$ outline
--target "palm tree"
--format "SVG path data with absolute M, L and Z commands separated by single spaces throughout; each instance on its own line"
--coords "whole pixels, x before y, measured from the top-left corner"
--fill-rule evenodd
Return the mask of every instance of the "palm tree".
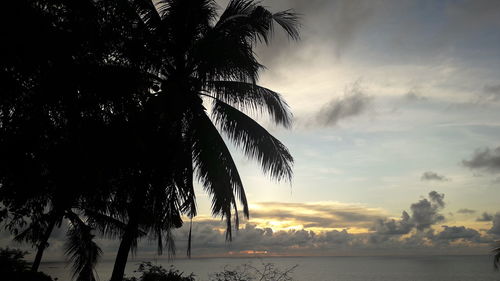
M 100 248 L 93 240 L 94 236 L 91 227 L 84 223 L 79 216 L 74 213 L 68 217 L 71 223 L 68 233 L 68 241 L 66 244 L 66 254 L 70 255 L 70 259 L 73 263 L 72 269 L 73 271 L 73 277 L 78 275 L 77 281 L 95 281 L 96 279 L 94 275 L 95 268 L 102 252 Z
M 162 236 L 166 233 L 168 239 L 171 229 L 181 226 L 181 213 L 192 217 L 196 215 L 195 198 L 192 178 L 194 174 L 212 198 L 212 214 L 226 219 L 226 239 L 231 240 L 233 222 L 237 229 L 239 222 L 237 204 L 238 199 L 243 207 L 243 215 L 249 216 L 247 201 L 239 173 L 219 130 L 240 148 L 246 155 L 259 161 L 265 173 L 277 180 L 291 180 L 293 160 L 286 147 L 255 121 L 245 113 L 267 113 L 272 121 L 287 128 L 291 126 L 292 117 L 287 105 L 278 93 L 257 85 L 258 75 L 263 66 L 257 61 L 253 49 L 258 42 L 269 43 L 275 22 L 292 38 L 298 39 L 298 18 L 292 11 L 272 13 L 252 0 L 232 0 L 217 20 L 216 2 L 212 0 L 169 0 L 161 1 L 155 5 L 149 0 L 131 1 L 141 20 L 140 24 L 145 42 L 161 60 L 160 67 L 150 72 L 156 83 L 153 95 L 148 99 L 145 110 L 148 122 L 153 122 L 157 128 L 148 138 L 140 137 L 147 145 L 142 146 L 142 153 L 149 156 L 139 160 L 140 173 L 131 174 L 128 179 L 134 185 L 122 195 L 117 190 L 116 202 L 125 202 L 128 207 L 122 217 L 127 223 L 117 255 L 111 281 L 121 281 L 129 252 L 140 236 L 138 230 L 154 234 L 162 248 Z M 211 119 L 204 102 L 211 102 Z M 156 138 L 163 139 L 162 143 L 146 142 Z M 165 166 L 164 170 L 158 170 L 156 165 Z M 152 218 L 145 214 L 156 214 Z M 148 132 L 141 132 L 142 137 Z

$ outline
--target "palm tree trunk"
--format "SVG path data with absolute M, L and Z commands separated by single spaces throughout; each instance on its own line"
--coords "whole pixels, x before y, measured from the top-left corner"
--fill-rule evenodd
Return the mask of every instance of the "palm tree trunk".
M 132 215 L 128 223 L 122 238 L 116 257 L 111 279 L 110 281 L 123 281 L 124 272 L 125 270 L 129 252 L 133 242 L 137 235 L 136 235 L 138 227 L 138 221 L 136 215 Z
M 38 271 L 39 266 L 41 262 L 42 256 L 47 244 L 47 242 L 52 232 L 57 220 L 56 216 L 50 220 L 48 227 L 43 235 L 39 245 L 38 246 L 36 256 L 31 268 L 31 270 L 35 272 Z

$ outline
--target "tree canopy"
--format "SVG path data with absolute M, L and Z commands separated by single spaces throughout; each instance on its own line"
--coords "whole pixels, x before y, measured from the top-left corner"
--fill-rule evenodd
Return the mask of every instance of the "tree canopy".
M 298 17 L 293 11 L 271 12 L 252 0 L 234 0 L 219 14 L 215 0 L 168 0 L 155 2 L 147 0 L 115 1 L 20 0 L 4 2 L 1 30 L 5 43 L 0 46 L 2 55 L 0 81 L 0 192 L 2 224 L 20 240 L 29 242 L 38 249 L 34 265 L 36 271 L 53 228 L 69 220 L 67 252 L 74 263 L 74 270 L 81 280 L 90 280 L 101 249 L 92 241 L 94 233 L 121 239 L 112 280 L 121 280 L 129 251 L 137 245 L 138 239 L 146 235 L 157 240 L 159 252 L 166 246 L 170 254 L 174 251 L 172 230 L 183 225 L 183 215 L 191 218 L 197 215 L 194 182 L 198 181 L 212 197 L 212 214 L 227 221 L 227 238 L 231 239 L 232 227 L 239 224 L 238 200 L 245 216 L 249 216 L 248 204 L 240 175 L 223 138 L 222 133 L 247 155 L 260 163 L 263 171 L 278 180 L 291 180 L 293 159 L 286 147 L 250 116 L 267 114 L 274 123 L 289 128 L 293 119 L 290 110 L 280 94 L 256 84 L 262 65 L 255 56 L 254 47 L 260 43 L 269 44 L 276 24 L 293 39 L 298 39 Z

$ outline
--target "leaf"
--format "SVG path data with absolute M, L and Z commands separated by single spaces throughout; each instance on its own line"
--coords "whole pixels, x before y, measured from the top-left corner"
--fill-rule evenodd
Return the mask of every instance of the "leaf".
M 223 102 L 219 101 L 215 101 L 212 113 L 213 118 L 218 126 L 219 125 L 222 131 L 227 134 L 230 139 L 235 142 L 238 147 L 242 148 L 246 155 L 250 157 L 258 160 L 261 164 L 264 173 L 269 172 L 272 178 L 279 180 L 285 179 L 290 181 L 292 177 L 292 169 L 293 159 L 288 150 L 281 142 L 274 137 L 264 128 L 252 119 L 238 110 Z

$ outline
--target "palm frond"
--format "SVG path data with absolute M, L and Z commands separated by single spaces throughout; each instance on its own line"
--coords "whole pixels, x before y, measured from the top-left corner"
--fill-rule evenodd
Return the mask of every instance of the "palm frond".
M 197 75 L 203 80 L 231 80 L 244 81 L 254 83 L 258 78 L 258 73 L 263 67 L 257 60 L 254 54 L 251 44 L 244 40 L 240 40 L 235 36 L 214 30 L 210 30 L 203 38 L 194 43 L 194 47 L 190 50 L 189 63 L 196 71 Z
M 235 193 L 243 207 L 245 216 L 249 216 L 248 206 L 246 197 L 239 173 L 228 149 L 222 138 L 208 116 L 203 112 L 194 115 L 192 131 L 193 143 L 193 160 L 197 174 L 197 178 L 212 197 L 212 214 L 226 219 L 226 238 L 231 240 L 231 207 L 235 207 Z
M 219 125 L 223 132 L 227 134 L 231 140 L 235 142 L 237 146 L 241 147 L 247 156 L 257 159 L 261 164 L 264 173 L 269 172 L 272 178 L 279 180 L 285 179 L 290 181 L 292 176 L 292 169 L 293 159 L 288 150 L 281 142 L 274 137 L 264 128 L 251 118 L 235 108 L 221 101 L 215 101 L 212 113 L 213 118 L 218 126 Z
M 38 243 L 41 237 L 46 230 L 49 224 L 48 223 L 48 217 L 44 217 L 37 219 L 28 224 L 27 228 L 18 233 L 14 237 L 14 241 L 19 242 L 28 242 L 34 244 Z
M 162 18 L 161 25 L 161 36 L 166 39 L 164 46 L 174 53 L 186 51 L 194 41 L 200 38 L 201 34 L 204 34 L 209 28 L 216 15 L 216 5 L 214 0 L 192 0 L 188 1 L 178 0 L 166 0 L 159 2 L 157 6 Z M 172 52 L 167 55 L 173 55 Z
M 300 19 L 297 13 L 296 14 L 293 10 L 289 9 L 290 10 L 287 10 L 275 13 L 272 16 L 273 20 L 277 23 L 283 28 L 290 38 L 296 40 L 300 39 L 299 30 L 300 25 L 299 22 Z
M 268 44 L 274 32 L 274 22 L 281 26 L 290 38 L 295 39 L 299 39 L 299 16 L 292 10 L 288 10 L 275 13 L 272 13 L 257 2 L 252 0 L 231 0 L 214 28 L 221 30 L 228 34 L 232 33 L 236 34 L 245 40 L 249 40 L 253 42 L 259 41 Z
M 236 1 L 234 0 L 230 0 L 224 11 L 220 16 L 218 24 L 223 24 L 226 22 L 239 15 L 246 15 L 250 14 L 255 7 L 255 2 L 252 0 L 240 0 Z
M 70 256 L 70 260 L 72 263 L 73 278 L 78 275 L 77 280 L 80 281 L 95 281 L 96 279 L 94 275 L 95 268 L 102 253 L 101 249 L 93 240 L 94 236 L 91 232 L 91 228 L 84 223 L 76 214 L 69 212 L 67 216 L 71 223 L 67 233 L 67 237 L 68 239 L 65 246 L 66 250 L 66 254 Z
M 17 233 L 17 229 L 13 240 L 17 242 L 27 242 L 33 245 L 41 244 L 44 239 L 44 235 L 50 235 L 53 229 L 56 225 L 60 225 L 62 218 L 57 216 L 55 211 L 51 211 L 48 213 L 41 214 L 35 216 L 31 218 L 31 222 L 29 223 L 27 228 Z M 46 247 L 49 245 L 48 244 L 43 246 Z M 46 237 L 47 239 L 50 237 Z
M 188 235 L 188 241 L 187 252 L 186 252 L 188 257 L 190 258 L 191 257 L 192 241 L 192 217 L 190 217 L 190 223 Z
M 249 112 L 248 110 L 259 113 L 266 111 L 274 122 L 287 128 L 291 127 L 293 118 L 292 114 L 288 105 L 280 94 L 269 89 L 250 83 L 235 81 L 211 81 L 207 83 L 207 91 L 211 92 L 215 97 L 235 107 L 240 110 Z
M 215 26 L 214 29 L 223 31 L 225 33 L 231 33 L 246 41 L 254 42 L 259 41 L 269 42 L 269 37 L 272 33 L 273 29 L 272 14 L 261 6 L 258 6 L 256 2 L 252 0 L 231 0 Z
M 87 219 L 87 223 L 93 228 L 97 230 L 106 237 L 110 238 L 114 238 L 121 237 L 126 227 L 126 224 L 119 220 L 105 214 L 92 210 L 88 208 L 82 208 L 83 213 Z
M 495 270 L 498 270 L 500 266 L 500 241 L 496 241 L 497 245 L 492 251 L 494 253 L 493 262 Z
M 151 232 L 150 238 L 157 240 L 157 247 L 159 255 L 163 254 L 163 250 L 165 247 L 169 258 L 175 255 L 175 243 L 174 243 L 172 230 L 178 228 L 182 227 L 183 223 L 181 215 L 182 204 L 182 200 L 179 196 L 180 189 L 175 187 L 173 184 L 166 187 L 159 186 L 151 191 L 151 195 L 146 203 L 153 207 L 151 208 L 150 219 L 145 220 L 145 226 L 150 234 Z
M 152 0 L 132 0 L 130 2 L 132 7 L 135 11 L 146 27 L 151 30 L 155 30 L 158 26 L 161 20 L 160 14 Z
M 184 15 L 181 13 L 188 11 L 192 15 L 196 15 L 196 18 L 190 18 L 191 22 L 201 21 L 206 22 L 214 19 L 216 14 L 216 9 L 217 7 L 215 1 L 211 0 L 192 0 L 188 2 L 186 1 L 164 0 L 160 0 L 156 2 L 157 9 L 162 18 L 165 19 L 172 15 L 177 14 Z
M 188 137 L 190 132 L 184 131 L 182 134 L 180 146 L 175 153 L 178 160 L 175 166 L 174 181 L 179 194 L 180 204 L 179 208 L 180 212 L 189 216 L 189 217 L 193 217 L 197 215 L 196 204 L 196 197 L 193 182 L 193 172 L 192 147 L 192 140 Z

